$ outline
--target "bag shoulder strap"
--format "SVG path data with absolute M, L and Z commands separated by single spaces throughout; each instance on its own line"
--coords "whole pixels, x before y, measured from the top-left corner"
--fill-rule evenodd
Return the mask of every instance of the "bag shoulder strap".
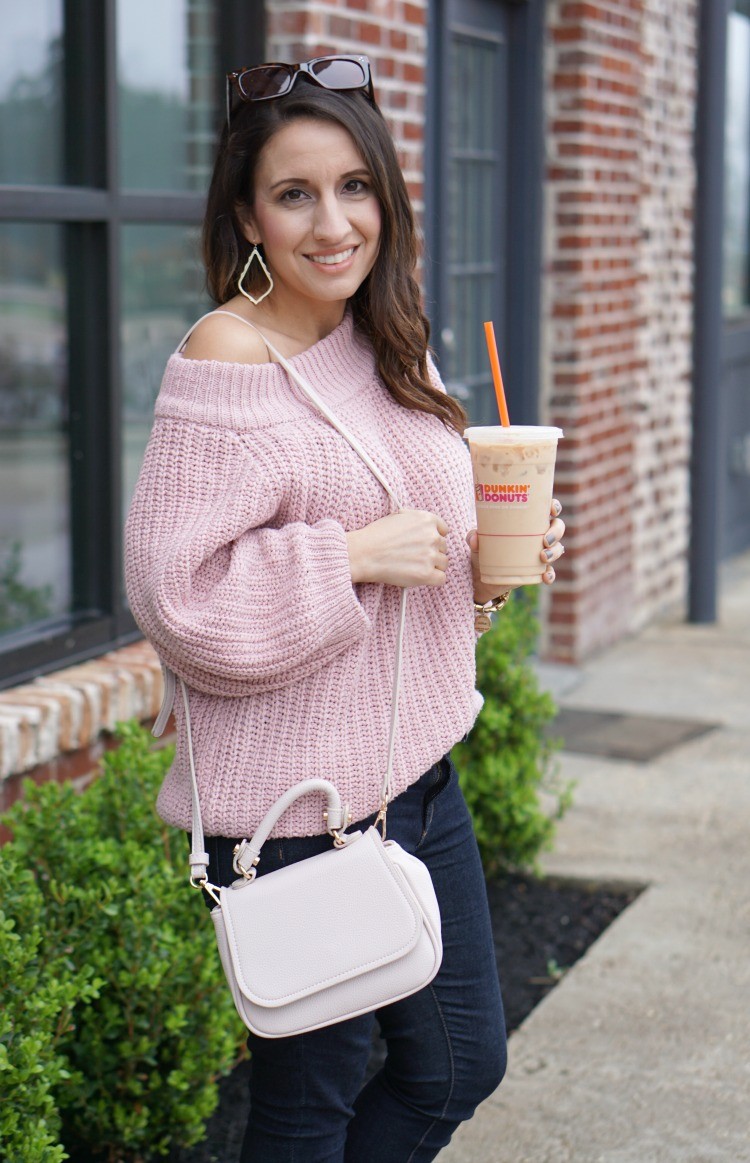
M 254 325 L 237 313 L 220 308 L 217 308 L 198 317 L 183 336 L 173 353 L 175 355 L 179 355 L 184 348 L 188 340 L 200 323 L 204 320 L 220 314 L 229 316 L 248 326 L 252 327 L 257 331 Z M 266 347 L 268 345 L 263 336 Z
M 311 403 L 344 438 L 361 458 L 382 486 L 397 511 L 401 511 L 402 506 L 396 494 L 360 442 L 338 419 L 304 376 L 291 364 L 253 323 L 229 311 L 216 311 L 208 314 L 221 313 L 231 315 L 254 329 L 261 337 L 269 350 Z M 191 880 L 201 882 L 207 880 L 208 856 L 204 850 L 204 836 L 194 757 L 187 688 L 184 681 L 179 679 L 184 707 L 191 783 L 192 807 L 192 850 L 190 856 Z M 398 704 L 401 686 L 404 630 L 408 589 L 402 587 L 401 592 L 393 678 L 386 771 L 381 784 L 381 810 L 391 801 L 393 789 L 393 765 L 398 717 Z M 154 735 L 161 735 L 172 708 L 175 692 L 175 682 L 173 673 L 162 664 L 165 678 L 165 698 L 152 731 Z M 186 334 L 177 350 L 181 350 L 194 328 L 202 319 L 198 319 Z

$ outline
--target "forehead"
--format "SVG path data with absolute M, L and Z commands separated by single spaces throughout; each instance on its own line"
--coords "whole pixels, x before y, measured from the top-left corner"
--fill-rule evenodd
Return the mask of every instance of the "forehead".
M 259 157 L 256 177 L 259 182 L 278 180 L 288 172 L 289 176 L 300 177 L 307 173 L 323 175 L 328 172 L 347 172 L 365 166 L 364 160 L 351 135 L 343 126 L 326 120 L 311 118 L 300 118 L 285 125 L 277 131 L 264 147 Z

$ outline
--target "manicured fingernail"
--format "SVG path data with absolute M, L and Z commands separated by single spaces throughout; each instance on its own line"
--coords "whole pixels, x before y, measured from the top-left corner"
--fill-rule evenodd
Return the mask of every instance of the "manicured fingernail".
M 545 573 L 545 578 L 550 582 L 554 581 L 556 575 L 554 569 L 550 567 Z
M 552 560 L 554 555 L 553 550 L 549 549 L 544 551 L 545 555 L 545 557 L 548 561 Z
M 556 536 L 554 532 L 549 532 L 545 537 L 545 544 L 550 545 L 554 544 L 555 540 L 556 540 Z
M 559 515 L 562 510 L 562 505 L 557 499 L 553 499 L 553 510 L 555 515 Z

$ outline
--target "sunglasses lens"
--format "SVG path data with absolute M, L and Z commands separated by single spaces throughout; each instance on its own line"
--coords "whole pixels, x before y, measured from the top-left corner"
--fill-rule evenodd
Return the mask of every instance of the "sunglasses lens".
M 317 81 L 324 87 L 336 90 L 357 89 L 363 87 L 367 81 L 367 74 L 364 66 L 355 60 L 335 59 L 321 60 L 313 64 L 312 71 Z
M 245 99 L 253 101 L 280 96 L 286 92 L 289 87 L 291 79 L 291 71 L 283 67 L 275 66 L 260 66 L 241 73 L 237 80 L 238 86 L 241 94 Z

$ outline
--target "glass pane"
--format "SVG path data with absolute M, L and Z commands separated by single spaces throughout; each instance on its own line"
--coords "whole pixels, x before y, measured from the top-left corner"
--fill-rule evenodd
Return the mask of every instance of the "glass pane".
M 117 9 L 118 61 L 121 129 L 120 152 L 122 186 L 133 189 L 204 190 L 210 177 L 217 120 L 216 81 L 217 55 L 216 0 L 135 0 L 120 0 Z
M 67 404 L 67 372 L 66 293 L 62 262 L 62 229 L 56 226 L 1 223 L 0 228 L 0 636 L 29 627 L 70 611 L 71 579 L 69 504 L 69 446 Z
M 723 294 L 724 314 L 730 317 L 746 311 L 750 305 L 750 20 L 747 15 L 734 11 L 729 17 L 727 52 L 727 80 L 725 142 L 725 192 Z
M 463 400 L 475 422 L 482 422 L 491 399 L 491 376 L 487 359 L 482 322 L 492 317 L 493 287 L 501 277 L 499 250 L 496 244 L 504 208 L 501 167 L 499 122 L 502 116 L 497 97 L 501 65 L 501 46 L 497 41 L 456 35 L 451 42 L 451 93 L 448 152 L 448 217 L 447 248 L 449 271 L 447 326 L 442 333 L 446 348 L 442 365 L 449 390 Z
M 153 420 L 153 407 L 168 357 L 192 322 L 212 307 L 203 289 L 204 275 L 200 254 L 198 228 L 157 225 L 129 225 L 122 228 L 123 314 L 121 329 L 123 368 L 123 491 L 124 515 L 128 508 Z
M 62 0 L 23 0 L 23 3 L 5 3 L 2 7 L 2 34 L 0 38 L 0 184 L 60 184 L 63 180 L 62 115 L 63 106 L 62 31 Z

